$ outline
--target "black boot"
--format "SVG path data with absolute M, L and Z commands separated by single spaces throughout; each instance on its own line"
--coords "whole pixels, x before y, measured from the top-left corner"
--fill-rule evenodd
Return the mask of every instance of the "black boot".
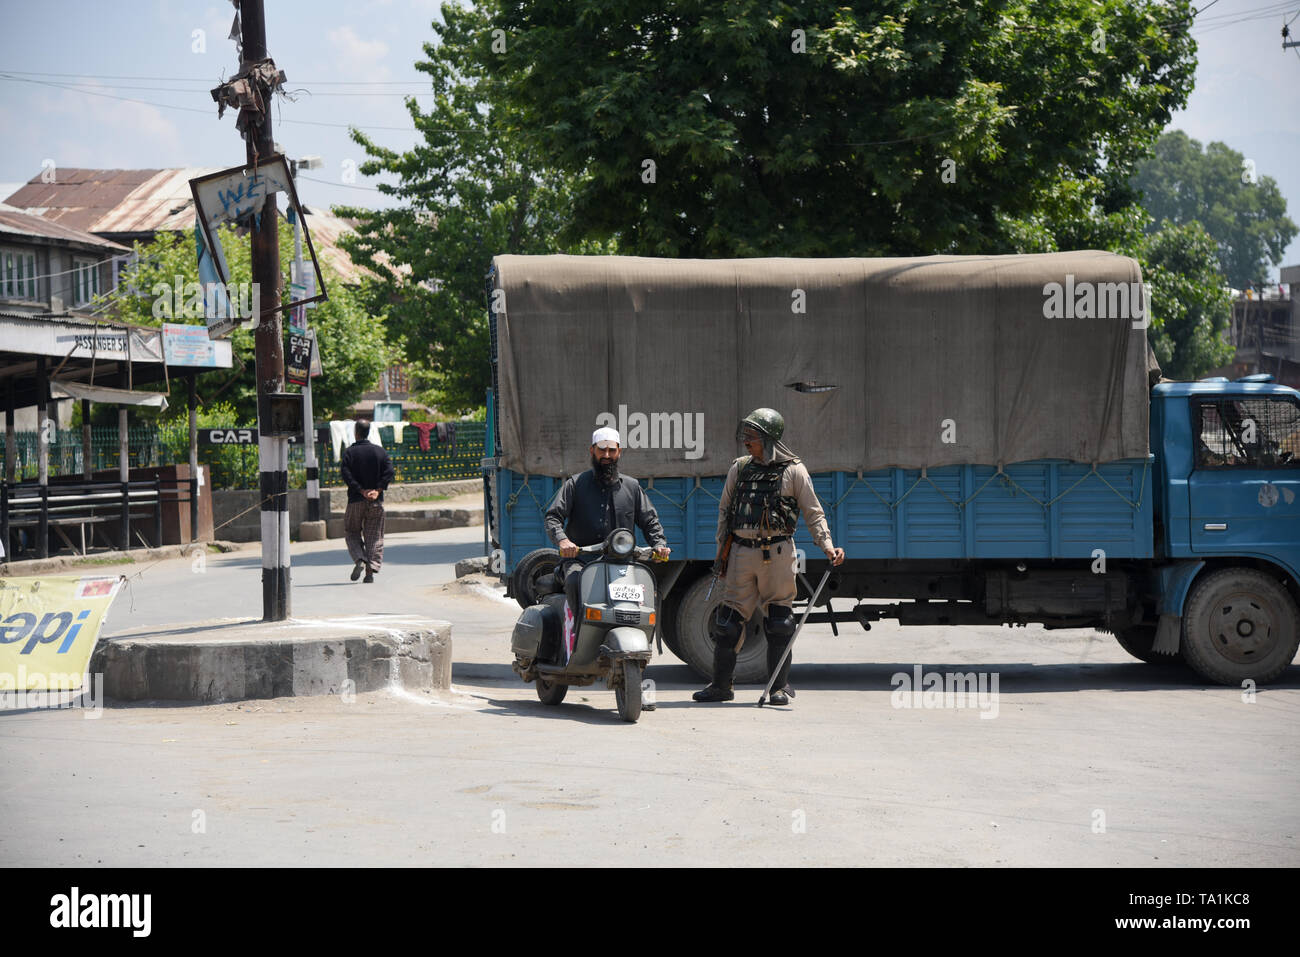
M 772 684 L 773 689 L 769 702 L 774 705 L 784 706 L 789 704 L 789 698 L 793 693 L 788 686 L 788 679 L 791 663 L 791 656 L 786 656 L 785 661 L 781 665 Z M 768 636 L 767 641 L 767 664 L 770 677 L 788 646 L 788 641 L 783 642 Z
M 698 702 L 712 702 L 729 701 L 734 699 L 733 680 L 737 656 L 733 648 L 726 643 L 715 638 L 713 670 L 713 680 L 708 686 L 693 695 L 693 699 Z

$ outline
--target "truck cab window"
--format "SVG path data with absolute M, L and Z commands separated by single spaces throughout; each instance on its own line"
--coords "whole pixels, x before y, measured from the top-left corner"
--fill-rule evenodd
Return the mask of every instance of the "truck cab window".
M 1197 402 L 1199 424 L 1196 460 L 1196 468 L 1300 468 L 1300 405 L 1284 398 L 1239 398 Z

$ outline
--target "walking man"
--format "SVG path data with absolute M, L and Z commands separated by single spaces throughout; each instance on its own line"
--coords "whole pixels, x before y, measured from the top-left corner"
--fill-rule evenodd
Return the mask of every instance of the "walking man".
M 715 643 L 712 683 L 692 697 L 699 702 L 729 701 L 735 697 L 732 686 L 737 655 L 744 641 L 747 620 L 760 608 L 764 611 L 769 678 L 793 637 L 796 625 L 792 605 L 797 593 L 796 576 L 797 560 L 792 539 L 801 512 L 816 545 L 835 566 L 844 562 L 844 550 L 835 547 L 806 467 L 780 440 L 784 430 L 783 417 L 773 409 L 759 408 L 742 420 L 736 434 L 749 454 L 734 461 L 728 473 L 720 500 L 717 539 L 720 554 L 727 537 L 734 537 L 725 577 L 725 591 L 710 631 Z M 786 659 L 774 681 L 770 704 L 789 705 L 788 675 L 791 661 Z
M 382 564 L 384 528 L 383 492 L 394 479 L 395 471 L 384 448 L 369 442 L 370 421 L 358 418 L 355 423 L 355 442 L 342 452 L 340 468 L 341 476 L 348 489 L 348 501 L 344 521 L 345 539 L 350 557 L 355 563 L 350 578 L 356 582 L 365 571 L 364 583 L 372 583 Z

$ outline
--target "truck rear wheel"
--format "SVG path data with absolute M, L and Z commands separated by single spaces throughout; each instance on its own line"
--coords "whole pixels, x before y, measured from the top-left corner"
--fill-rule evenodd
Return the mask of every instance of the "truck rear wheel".
M 1196 582 L 1188 599 L 1183 617 L 1182 650 L 1185 660 L 1204 678 L 1224 685 L 1237 685 L 1248 679 L 1262 685 L 1277 678 L 1291 662 L 1300 646 L 1300 617 L 1294 600 L 1283 585 L 1266 573 L 1246 568 L 1230 568 L 1213 572 Z
M 725 583 L 719 580 L 707 602 L 706 597 L 713 579 L 711 575 L 705 575 L 687 586 L 682 596 L 677 619 L 676 639 L 679 647 L 673 650 L 701 677 L 712 681 L 714 642 L 710 632 L 716 610 L 721 604 Z M 734 679 L 736 684 L 764 684 L 768 676 L 766 662 L 766 639 L 758 625 L 760 619 L 757 614 L 747 625 L 746 639 L 738 656 Z

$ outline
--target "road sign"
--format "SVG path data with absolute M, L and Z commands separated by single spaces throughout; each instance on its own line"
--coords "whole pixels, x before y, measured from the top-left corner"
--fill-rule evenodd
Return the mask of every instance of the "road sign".
M 211 428 L 199 429 L 197 433 L 198 443 L 204 445 L 258 445 L 258 436 L 256 427 L 249 428 Z M 289 436 L 288 441 L 292 444 L 301 442 L 301 436 Z

